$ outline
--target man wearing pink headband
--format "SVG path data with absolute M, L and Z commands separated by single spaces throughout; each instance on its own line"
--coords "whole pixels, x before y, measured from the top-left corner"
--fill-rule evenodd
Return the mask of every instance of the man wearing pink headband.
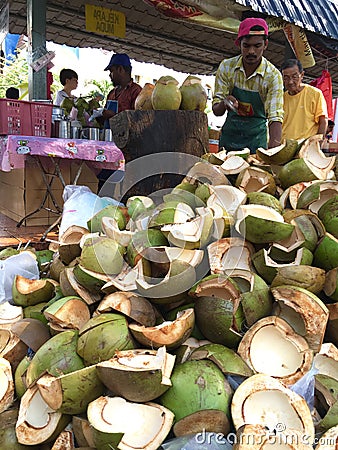
M 220 146 L 228 150 L 239 150 L 248 147 L 253 154 L 259 147 L 268 148 L 279 146 L 281 142 L 283 115 L 283 81 L 280 71 L 264 57 L 263 53 L 268 45 L 268 26 L 265 20 L 261 18 L 246 18 L 240 24 L 235 44 L 240 47 L 241 54 L 235 57 L 223 60 L 216 73 L 213 103 L 213 111 L 216 116 L 223 116 L 227 110 L 226 120 L 222 128 L 220 140 Z

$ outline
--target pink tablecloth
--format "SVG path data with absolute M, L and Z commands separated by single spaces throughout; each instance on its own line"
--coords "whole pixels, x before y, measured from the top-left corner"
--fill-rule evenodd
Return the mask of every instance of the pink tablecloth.
M 4 137 L 0 137 L 0 170 L 7 172 L 19 168 L 24 168 L 25 160 L 25 155 L 36 155 L 50 157 L 64 158 L 74 160 L 81 160 L 90 161 L 89 166 L 98 171 L 101 169 L 120 170 L 124 170 L 124 156 L 120 149 L 112 142 L 88 140 L 77 140 L 28 136 L 23 136 L 9 135 Z

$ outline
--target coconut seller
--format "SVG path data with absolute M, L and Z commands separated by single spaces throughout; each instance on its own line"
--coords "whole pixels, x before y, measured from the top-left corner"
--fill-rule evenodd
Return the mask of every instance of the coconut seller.
M 131 76 L 132 67 L 130 59 L 128 55 L 124 53 L 117 53 L 112 56 L 108 65 L 104 70 L 109 71 L 109 76 L 114 86 L 114 88 L 107 94 L 107 100 L 117 100 L 118 104 L 118 112 L 135 109 L 135 100 L 142 89 L 140 85 L 134 82 Z M 96 176 L 99 180 L 98 191 L 99 192 L 106 181 L 115 171 L 104 169 Z M 102 115 L 102 123 L 114 116 L 117 112 L 104 108 Z
M 325 135 L 328 123 L 328 116 L 326 100 L 321 90 L 317 88 L 302 82 L 304 74 L 303 68 L 301 62 L 296 59 L 288 59 L 283 64 L 281 68 L 285 88 L 284 97 L 284 119 L 282 129 L 282 139 L 297 139 L 308 138 L 314 135 L 319 134 Z
M 261 18 L 246 18 L 240 24 L 235 44 L 240 47 L 240 55 L 222 61 L 216 73 L 213 103 L 213 111 L 216 116 L 222 116 L 227 112 L 226 120 L 222 128 L 219 145 L 228 150 L 236 150 L 248 147 L 253 154 L 259 147 L 268 148 L 279 146 L 281 142 L 283 115 L 283 81 L 279 70 L 262 55 L 268 45 L 268 26 L 265 20 Z

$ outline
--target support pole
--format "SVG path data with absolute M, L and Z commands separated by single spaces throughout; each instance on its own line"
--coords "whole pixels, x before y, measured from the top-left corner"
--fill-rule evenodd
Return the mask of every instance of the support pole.
M 47 0 L 27 0 L 27 30 L 29 41 L 29 50 L 33 56 L 37 51 L 42 48 L 46 50 L 46 8 Z M 29 85 L 29 100 L 35 99 L 40 100 L 47 99 L 47 68 L 46 66 L 36 72 L 29 65 L 29 77 L 28 81 Z M 33 61 L 38 58 L 33 57 Z

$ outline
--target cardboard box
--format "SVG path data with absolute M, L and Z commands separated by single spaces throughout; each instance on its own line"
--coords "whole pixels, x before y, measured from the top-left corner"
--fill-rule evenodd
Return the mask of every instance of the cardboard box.
M 0 172 L 0 212 L 10 218 L 18 222 L 28 214 L 33 212 L 40 207 L 47 189 L 40 169 L 33 158 L 26 158 L 24 169 L 15 169 L 10 172 Z M 27 218 L 23 224 L 27 226 L 47 226 L 53 224 L 59 215 L 45 209 L 46 208 L 56 210 L 51 197 L 48 195 L 47 199 L 40 211 Z M 55 167 L 52 161 L 47 158 L 41 158 L 43 166 L 48 173 L 46 176 L 48 182 L 52 181 L 51 187 L 55 200 L 62 211 L 63 205 L 63 185 L 58 177 L 54 175 L 54 171 Z M 73 180 L 77 169 L 80 163 L 64 159 L 58 162 L 65 183 L 70 185 Z M 87 185 L 95 194 L 97 191 L 97 179 L 94 173 L 84 164 L 81 176 L 76 184 L 81 185 Z
M 334 153 L 338 153 L 338 142 L 331 142 L 330 144 L 329 142 L 329 147 L 328 151 Z

